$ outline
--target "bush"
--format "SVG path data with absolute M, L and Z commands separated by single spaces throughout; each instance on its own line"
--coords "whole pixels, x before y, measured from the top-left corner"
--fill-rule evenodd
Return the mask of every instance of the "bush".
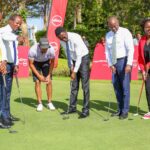
M 62 76 L 66 77 L 69 76 L 69 69 L 67 64 L 67 60 L 65 59 L 60 59 L 59 57 L 58 61 L 58 65 L 56 69 L 55 67 L 53 71 L 53 76 Z
M 40 41 L 38 40 L 42 37 L 45 37 L 46 35 L 46 30 L 40 30 L 42 31 L 37 31 L 35 34 L 35 36 L 38 43 Z

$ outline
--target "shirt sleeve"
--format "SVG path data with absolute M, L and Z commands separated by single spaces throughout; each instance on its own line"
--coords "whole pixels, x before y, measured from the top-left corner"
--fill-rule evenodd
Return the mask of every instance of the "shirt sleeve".
M 77 35 L 76 38 L 78 39 L 73 41 L 77 42 L 79 43 L 74 43 L 76 56 L 77 57 L 74 69 L 74 72 L 78 72 L 79 68 L 81 64 L 82 58 L 82 48 L 81 50 L 80 45 L 84 44 L 81 42 L 83 42 L 81 36 Z
M 54 47 L 51 46 L 50 49 L 50 59 L 54 59 L 55 57 L 55 52 Z
M 142 56 L 143 50 L 141 45 L 142 41 L 140 40 L 138 47 L 138 62 L 139 66 L 143 73 L 145 70 L 145 61 L 143 57 Z
M 127 30 L 126 34 L 125 35 L 125 45 L 127 52 L 128 59 L 127 62 L 128 65 L 132 65 L 133 61 L 134 49 L 133 39 L 131 33 Z
M 6 53 L 6 49 L 4 45 L 3 41 L 0 37 L 0 47 L 2 58 L 1 57 L 2 61 L 6 61 L 5 60 L 7 61 Z
M 30 60 L 34 60 L 35 56 L 35 46 L 32 46 L 29 51 L 28 56 L 29 61 Z
M 110 46 L 108 42 L 107 35 L 106 37 L 106 42 L 105 49 L 106 59 L 109 67 L 112 66 L 112 62 L 110 49 L 109 46 Z
M 19 64 L 18 51 L 18 47 L 17 49 L 18 45 L 18 41 L 15 41 L 16 45 L 16 65 L 20 65 Z
M 2 39 L 6 41 L 17 41 L 17 37 L 19 37 L 13 33 L 9 32 L 4 32 L 6 33 L 2 33 Z

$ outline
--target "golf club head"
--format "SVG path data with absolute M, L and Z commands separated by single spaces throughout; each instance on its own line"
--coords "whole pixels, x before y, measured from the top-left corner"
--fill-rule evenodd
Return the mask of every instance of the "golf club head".
M 21 120 L 22 124 L 25 125 L 25 120 Z
M 9 129 L 10 128 L 7 128 L 9 133 L 13 134 L 18 133 L 18 131 Z
M 63 115 L 63 120 L 65 120 L 69 119 L 69 116 L 67 115 Z
M 106 119 L 106 118 L 102 120 L 104 121 L 108 121 L 109 119 L 108 118 Z
M 132 115 L 134 116 L 138 116 L 140 114 L 136 113 L 134 114 Z
M 132 121 L 134 119 L 132 118 L 128 118 L 128 120 Z
M 19 132 L 15 130 L 13 130 L 7 129 L 9 130 L 9 133 L 14 134 Z

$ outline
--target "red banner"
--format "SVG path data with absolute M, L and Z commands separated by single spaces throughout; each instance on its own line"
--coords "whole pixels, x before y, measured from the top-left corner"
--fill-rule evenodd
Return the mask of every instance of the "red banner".
M 29 77 L 29 72 L 28 59 L 28 55 L 29 47 L 23 46 L 19 46 L 18 49 L 18 54 L 19 64 L 19 68 L 18 77 L 22 77 L 26 78 Z
M 50 15 L 49 21 L 47 34 L 48 38 L 48 39 L 50 43 L 55 49 L 56 58 L 55 61 L 55 67 L 57 66 L 58 62 L 58 57 L 59 53 L 60 45 L 59 39 L 55 36 L 55 29 L 60 26 L 63 26 L 64 22 L 64 21 L 66 10 L 68 0 L 53 0 L 52 3 Z
M 106 60 L 105 51 L 105 47 L 101 44 L 97 44 L 95 48 L 94 53 L 93 59 L 91 72 L 90 79 L 97 80 L 111 80 L 111 73 L 110 68 L 109 68 Z M 134 58 L 133 63 L 132 73 L 131 76 L 132 80 L 137 80 L 138 78 L 138 64 L 137 60 L 138 56 L 138 48 L 139 47 L 135 46 Z

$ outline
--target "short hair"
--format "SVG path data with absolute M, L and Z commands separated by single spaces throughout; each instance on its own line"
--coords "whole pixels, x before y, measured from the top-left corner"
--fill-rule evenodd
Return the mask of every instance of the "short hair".
M 143 19 L 140 24 L 143 30 L 144 30 L 144 27 L 147 22 L 150 22 L 150 17 Z
M 119 20 L 117 16 L 110 16 L 109 18 L 108 16 L 107 23 L 111 20 L 113 20 L 113 19 L 118 21 L 119 24 Z
M 63 27 L 59 26 L 61 27 L 57 27 L 55 30 L 55 35 L 58 36 L 63 32 L 67 32 L 66 31 Z
M 9 20 L 13 21 L 18 17 L 22 18 L 22 16 L 18 14 L 14 14 L 10 16 L 9 19 Z

